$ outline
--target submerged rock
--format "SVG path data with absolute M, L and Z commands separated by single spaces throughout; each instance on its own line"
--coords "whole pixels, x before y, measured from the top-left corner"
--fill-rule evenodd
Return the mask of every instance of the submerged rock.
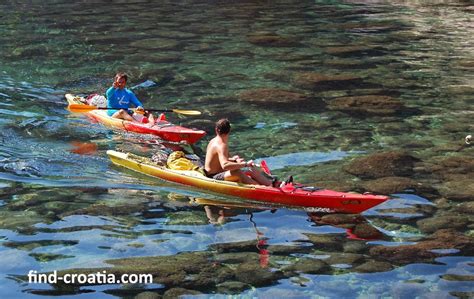
M 274 257 L 275 256 L 280 256 L 287 257 L 293 255 L 291 254 L 300 253 L 307 253 L 309 252 L 311 248 L 304 246 L 298 246 L 278 245 L 268 245 L 266 249 L 270 256 Z
M 351 242 L 347 242 L 343 244 L 343 252 L 348 253 L 356 253 L 363 254 L 367 253 L 367 252 L 369 248 L 366 241 L 364 240 L 352 240 Z
M 45 222 L 44 216 L 41 215 L 34 211 L 28 211 L 0 211 L 0 229 L 10 229 L 14 231 L 27 230 L 34 232 L 36 231 L 34 225 Z
M 470 275 L 452 274 L 445 274 L 440 277 L 444 279 L 444 280 L 451 281 L 469 281 L 474 282 L 474 275 Z
M 173 288 L 168 290 L 164 293 L 162 298 L 164 299 L 181 298 L 181 296 L 190 296 L 203 294 L 201 292 L 194 290 L 187 289 L 183 288 Z
M 296 74 L 296 76 L 293 79 L 294 84 L 298 87 L 315 91 L 327 90 L 336 89 L 345 89 L 353 85 L 362 81 L 359 77 L 352 75 L 325 75 L 317 73 L 307 72 Z
M 255 259 L 250 261 L 241 259 L 233 260 L 233 258 L 228 257 L 227 261 L 238 261 L 239 264 L 235 270 L 231 270 L 230 267 L 219 262 L 212 262 L 212 254 L 205 252 L 194 252 L 190 253 L 183 253 L 171 256 L 146 257 L 111 260 L 106 261 L 114 266 L 106 271 L 115 275 L 120 275 L 124 273 L 145 273 L 152 274 L 154 283 L 162 284 L 166 290 L 165 297 L 167 292 L 174 292 L 181 288 L 185 288 L 187 293 L 190 289 L 192 294 L 198 294 L 193 291 L 204 290 L 209 292 L 219 285 L 225 282 L 239 280 L 239 288 L 246 288 L 248 285 L 257 286 L 271 285 L 284 276 L 281 272 L 263 268 L 260 265 Z M 61 272 L 64 273 L 95 273 L 102 269 L 69 269 Z
M 352 269 L 356 272 L 365 273 L 373 273 L 384 272 L 392 270 L 394 268 L 390 263 L 379 261 L 371 260 Z
M 182 56 L 177 52 L 157 52 L 155 53 L 147 53 L 146 55 L 142 54 L 138 54 L 134 55 L 129 59 L 134 60 L 138 62 L 147 61 L 148 61 L 152 63 L 177 63 L 181 62 L 182 58 Z
M 36 248 L 43 247 L 60 245 L 58 246 L 71 246 L 76 245 L 80 242 L 79 241 L 73 240 L 37 240 L 35 241 L 11 241 L 5 242 L 2 244 L 3 246 L 17 249 L 21 250 L 30 251 Z
M 243 252 L 258 252 L 257 245 L 256 246 L 257 241 L 256 240 L 253 240 L 249 241 L 245 241 L 229 243 L 224 243 L 214 244 L 210 246 L 210 249 L 215 250 L 219 253 L 225 253 L 234 252 L 238 253 Z
M 324 262 L 330 265 L 337 264 L 345 264 L 352 265 L 361 263 L 364 259 L 364 255 L 360 254 L 350 253 L 342 253 L 336 252 L 338 253 L 331 253 L 331 254 L 329 258 L 324 260 Z
M 296 47 L 301 44 L 296 40 L 294 38 L 284 37 L 275 33 L 269 32 L 255 32 L 247 36 L 247 41 L 252 44 L 259 46 L 270 47 Z
M 126 273 L 148 273 L 153 275 L 153 281 L 164 285 L 168 288 L 179 287 L 192 288 L 197 287 L 208 287 L 214 283 L 215 277 L 218 277 L 221 270 L 226 270 L 221 266 L 211 265 L 207 262 L 210 255 L 207 253 L 202 253 L 185 253 L 169 256 L 131 258 L 112 260 L 106 261 L 115 266 L 109 271 L 115 274 Z M 208 277 L 211 271 L 213 274 L 210 281 Z M 67 270 L 68 273 L 76 270 Z M 94 273 L 94 268 L 90 270 Z
M 322 261 L 323 260 L 315 259 L 301 259 L 295 263 L 294 264 L 289 266 L 282 269 L 285 272 L 294 272 L 310 274 L 322 274 L 327 273 L 331 270 L 327 263 Z
M 318 224 L 328 224 L 339 227 L 347 229 L 347 233 L 349 236 L 349 238 L 364 239 L 381 239 L 385 236 L 374 227 L 368 223 L 366 219 L 363 216 L 355 214 L 354 215 L 348 214 L 330 214 L 321 216 L 316 213 L 312 213 L 308 215 L 312 221 Z
M 227 281 L 217 285 L 217 291 L 218 293 L 231 294 L 238 294 L 245 290 L 250 288 L 250 285 L 247 284 L 239 281 Z
M 20 194 L 16 197 L 16 200 L 9 203 L 7 207 L 11 210 L 34 210 L 40 214 L 44 214 L 51 209 L 58 213 L 64 211 L 66 207 L 71 206 L 69 205 L 75 206 L 74 201 L 77 197 L 77 196 L 73 191 L 65 189 L 64 190 L 58 189 L 47 189 L 43 190 L 36 190 L 30 193 Z
M 472 156 L 451 156 L 443 159 L 435 158 L 429 161 L 425 162 L 420 170 L 428 174 L 433 174 L 437 177 L 444 179 L 450 178 L 449 177 L 454 174 L 461 175 L 468 175 L 472 178 L 474 171 L 474 159 L 472 159 Z
M 317 223 L 323 223 L 333 225 L 339 225 L 350 224 L 354 225 L 358 223 L 362 223 L 367 222 L 365 218 L 362 216 L 358 214 L 332 214 L 322 215 L 318 221 L 315 218 L 316 214 L 313 214 L 309 216 L 311 217 L 313 221 L 317 221 Z
M 283 274 L 279 271 L 272 271 L 269 269 L 262 268 L 259 264 L 250 262 L 252 263 L 245 263 L 238 266 L 235 271 L 235 275 L 238 281 L 257 287 L 260 286 L 270 285 L 274 283 L 279 279 L 283 278 Z
M 239 264 L 247 262 L 251 262 L 258 263 L 259 259 L 259 255 L 257 253 L 253 252 L 237 252 L 233 253 L 226 253 L 216 254 L 212 260 L 215 262 L 229 264 Z
M 469 201 L 471 202 L 467 202 L 456 205 L 453 209 L 454 212 L 459 213 L 471 215 L 474 214 L 474 201 Z
M 366 95 L 362 96 L 357 96 L 341 97 L 330 100 L 327 107 L 331 110 L 335 110 L 344 112 L 352 114 L 367 115 L 394 115 L 405 109 L 405 108 L 402 102 L 389 96 L 377 95 Z
M 144 39 L 133 42 L 129 45 L 132 47 L 148 50 L 178 50 L 180 45 L 180 43 L 175 40 L 166 38 L 150 38 L 148 39 Z
M 312 234 L 306 233 L 305 235 L 307 236 L 310 242 L 314 244 L 315 247 L 321 250 L 333 252 L 342 250 L 342 246 L 344 239 L 341 235 L 325 234 Z
M 449 181 L 442 184 L 440 188 L 440 193 L 448 199 L 455 201 L 474 201 L 474 185 L 473 176 L 468 177 L 466 176 L 461 176 L 458 180 L 454 181 Z
M 466 229 L 468 224 L 469 224 L 469 220 L 467 216 L 451 215 L 437 215 L 430 218 L 424 219 L 417 221 L 417 225 L 420 230 L 424 233 L 433 233 L 440 229 L 446 229 L 450 228 L 452 229 L 461 230 L 461 231 Z
M 143 212 L 147 210 L 146 204 L 142 203 L 143 202 L 139 202 L 135 204 L 125 204 L 114 206 L 112 206 L 102 203 L 93 204 L 87 207 L 71 211 L 68 211 L 61 214 L 60 217 L 65 217 L 71 215 L 91 215 L 104 216 L 104 215 L 108 216 L 129 215 L 135 212 Z
M 367 53 L 369 53 L 373 56 L 383 49 L 379 48 L 381 47 L 362 45 L 342 45 L 340 46 L 326 47 L 325 50 L 326 53 L 334 55 L 343 56 L 353 55 L 360 54 L 367 55 Z
M 0 182 L 0 196 L 13 195 L 18 191 L 17 189 L 12 187 L 11 184 L 4 182 Z
M 384 259 L 393 263 L 401 265 L 412 263 L 428 262 L 441 255 L 443 255 L 432 250 L 441 249 L 457 249 L 464 255 L 472 255 L 474 251 L 474 239 L 451 229 L 442 229 L 416 244 L 411 245 L 391 246 L 377 246 L 370 249 L 370 254 L 375 257 Z
M 75 256 L 58 254 L 40 253 L 31 253 L 29 255 L 39 262 L 49 262 L 54 260 L 70 258 L 72 258 Z
M 20 47 L 16 48 L 11 52 L 10 57 L 14 59 L 16 58 L 23 59 L 28 59 L 33 57 L 37 59 L 44 59 L 48 56 L 51 51 L 51 49 L 44 45 L 36 43 L 31 44 L 25 47 L 21 48 Z
M 144 291 L 146 292 L 142 292 L 135 296 L 134 299 L 160 299 L 163 297 L 159 294 L 154 292 L 148 291 Z
M 405 221 L 409 221 L 423 217 L 428 217 L 434 214 L 439 209 L 443 209 L 436 203 L 432 205 L 426 204 L 417 204 L 395 208 L 377 209 L 381 213 L 389 213 L 404 214 L 403 219 L 397 219 L 403 223 Z M 450 207 L 446 207 L 447 210 Z M 417 231 L 414 228 L 413 231 Z M 397 228 L 392 228 L 395 229 Z M 408 230 L 411 231 L 413 230 Z
M 414 162 L 419 160 L 408 154 L 403 152 L 392 151 L 388 152 L 376 153 L 365 157 L 357 158 L 344 167 L 344 171 L 362 178 L 370 178 L 374 179 L 378 178 L 387 177 L 409 176 L 413 174 Z
M 297 92 L 274 88 L 259 88 L 261 89 L 248 90 L 240 93 L 238 97 L 240 101 L 249 102 L 255 104 L 267 104 L 265 105 L 279 104 L 296 105 L 303 102 L 309 101 L 312 98 L 307 95 Z
M 365 190 L 366 191 L 378 194 L 387 194 L 402 193 L 408 190 L 413 191 L 417 194 L 426 194 L 430 195 L 437 194 L 437 191 L 433 188 L 422 183 L 416 181 L 410 178 L 404 177 L 384 177 L 378 179 L 372 180 L 362 183 L 362 185 Z
M 170 225 L 205 225 L 209 223 L 209 221 L 204 211 L 176 211 L 175 212 L 167 214 L 166 217 L 168 220 L 167 224 Z
M 383 238 L 384 237 L 383 233 L 378 230 L 373 226 L 368 223 L 359 223 L 352 229 L 351 233 L 357 237 L 358 238 L 368 240 L 378 240 Z

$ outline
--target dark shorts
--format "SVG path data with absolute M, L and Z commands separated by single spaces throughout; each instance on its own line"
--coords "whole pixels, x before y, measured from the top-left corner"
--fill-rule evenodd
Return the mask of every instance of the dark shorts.
M 214 174 L 210 174 L 206 171 L 204 170 L 205 175 L 210 178 L 217 180 L 221 180 L 224 181 L 225 179 L 225 175 L 226 171 Z

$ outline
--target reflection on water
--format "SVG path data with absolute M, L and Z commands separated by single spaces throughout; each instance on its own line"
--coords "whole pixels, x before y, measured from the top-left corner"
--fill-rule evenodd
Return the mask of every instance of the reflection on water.
M 394 239 L 369 223 L 366 218 L 360 215 L 326 214 L 308 213 L 298 210 L 277 209 L 222 199 L 188 197 L 184 194 L 130 189 L 88 190 L 82 193 L 75 189 L 64 193 L 61 201 L 52 201 L 44 196 L 48 190 L 21 195 L 14 201 L 7 200 L 7 208 L 3 213 L 4 225 L 10 227 L 1 231 L 3 239 L 1 250 L 11 260 L 23 261 L 24 267 L 7 267 L 9 275 L 24 275 L 29 267 L 44 272 L 60 269 L 84 268 L 105 269 L 116 263 L 123 264 L 118 271 L 127 271 L 128 263 L 137 263 L 131 258 L 143 256 L 166 257 L 185 252 L 192 253 L 207 252 L 207 258 L 218 262 L 218 273 L 229 265 L 244 263 L 244 270 L 267 275 L 254 282 L 245 276 L 234 277 L 239 282 L 253 283 L 264 286 L 257 293 L 266 292 L 265 284 L 286 277 L 290 284 L 282 283 L 276 288 L 282 292 L 300 293 L 296 285 L 317 287 L 311 276 L 317 273 L 326 275 L 338 273 L 336 281 L 357 277 L 362 282 L 382 284 L 371 276 L 356 273 L 377 272 L 383 269 L 394 271 L 394 266 L 386 262 L 378 261 L 376 256 L 367 255 L 371 246 L 381 244 L 374 242 L 375 237 L 389 246 L 399 246 L 401 240 L 409 241 L 412 236 L 399 235 Z M 168 284 L 161 279 L 172 274 L 161 268 L 154 275 L 167 288 Z M 229 292 L 224 281 L 217 280 L 221 292 Z M 394 272 L 385 279 L 398 281 L 398 272 Z M 144 271 L 157 271 L 152 261 L 150 267 L 142 266 Z M 49 294 L 66 294 L 67 290 L 47 292 Z M 265 269 L 277 270 L 276 274 L 269 276 Z M 438 251 L 439 255 L 450 255 L 454 252 Z M 206 269 L 192 275 L 205 276 Z M 192 262 L 187 258 L 181 261 L 189 266 Z M 65 196 L 70 196 L 70 202 L 65 206 Z M 384 214 L 372 213 L 372 217 L 379 217 Z M 30 291 L 37 293 L 39 289 L 35 286 Z M 190 258 L 199 264 L 199 257 Z M 241 287 L 243 292 L 247 288 L 244 283 Z M 137 292 L 145 291 L 140 287 Z
M 464 145 L 464 137 L 472 132 L 472 5 L 458 0 L 451 3 L 363 3 L 355 1 L 214 2 L 154 2 L 113 3 L 109 1 L 77 2 L 59 0 L 45 3 L 0 3 L 0 254 L 0 294 L 6 298 L 23 298 L 44 295 L 75 294 L 82 297 L 131 297 L 149 290 L 172 297 L 182 294 L 236 294 L 259 297 L 327 297 L 331 298 L 452 296 L 462 298 L 472 296 L 472 157 L 472 147 Z M 105 155 L 107 149 L 119 149 L 149 156 L 160 147 L 153 137 L 113 131 L 65 110 L 64 93 L 104 93 L 117 69 L 130 73 L 130 85 L 147 107 L 192 109 L 204 112 L 201 117 L 166 116 L 174 123 L 206 130 L 211 139 L 214 120 L 227 116 L 232 122 L 231 151 L 250 159 L 264 158 L 278 176 L 294 175 L 298 182 L 345 191 L 393 193 L 394 199 L 360 215 L 330 215 L 244 203 L 209 195 L 112 167 Z M 118 274 L 133 270 L 154 273 L 154 284 L 145 286 L 112 285 L 71 287 L 26 284 L 23 277 L 31 268 L 43 272 L 77 268 L 100 269 L 113 267 Z M 354 175 L 349 162 L 378 152 L 386 153 L 377 163 L 368 159 L 366 176 Z M 403 151 L 413 158 L 403 160 L 403 155 L 392 154 Z M 207 139 L 195 147 L 203 152 Z
M 272 170 L 280 169 L 289 166 L 304 166 L 331 161 L 341 160 L 347 157 L 351 154 L 358 154 L 356 153 L 349 153 L 341 151 L 332 151 L 327 153 L 315 152 L 306 152 L 292 153 L 265 158 L 255 160 L 258 162 L 264 160 L 268 163 Z

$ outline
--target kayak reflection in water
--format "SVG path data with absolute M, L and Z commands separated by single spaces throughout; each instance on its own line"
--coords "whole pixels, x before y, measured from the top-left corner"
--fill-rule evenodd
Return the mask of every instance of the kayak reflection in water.
M 92 155 L 96 154 L 98 149 L 98 145 L 97 144 L 92 142 L 87 142 L 73 141 L 69 144 L 71 144 L 73 148 L 70 151 L 70 152 L 82 155 Z
M 115 75 L 113 86 L 108 89 L 106 93 L 107 101 L 107 108 L 118 108 L 114 109 L 108 110 L 108 115 L 114 118 L 122 119 L 130 121 L 134 121 L 142 123 L 149 123 L 153 125 L 155 122 L 154 116 L 150 113 L 144 110 L 143 105 L 131 90 L 125 88 L 128 78 L 127 73 L 120 72 Z M 132 104 L 137 107 L 136 112 L 131 115 L 129 109 Z
M 208 219 L 210 224 L 219 225 L 217 224 L 221 225 L 226 223 L 225 213 L 223 208 L 215 207 L 207 205 L 205 207 L 204 205 L 204 210 Z
M 258 169 L 252 160 L 246 161 L 237 155 L 229 157 L 228 143 L 231 127 L 230 123 L 228 119 L 221 119 L 215 123 L 216 136 L 209 143 L 206 150 L 205 167 L 204 169 L 206 176 L 218 180 L 236 181 L 246 184 L 257 184 L 269 186 L 272 185 L 272 179 L 264 175 L 264 173 Z M 246 167 L 250 169 L 245 172 L 241 169 Z

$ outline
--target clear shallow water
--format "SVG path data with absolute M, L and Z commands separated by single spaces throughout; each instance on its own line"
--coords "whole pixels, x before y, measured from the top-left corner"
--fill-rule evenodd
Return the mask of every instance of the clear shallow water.
M 454 208 L 461 203 L 451 199 L 451 183 L 460 181 L 469 190 L 470 167 L 451 177 L 417 171 L 409 178 L 445 193 L 434 195 L 400 193 L 393 200 L 363 214 L 366 222 L 383 233 L 377 240 L 355 240 L 344 226 L 321 222 L 312 213 L 284 208 L 234 207 L 240 204 L 200 204 L 198 199 L 229 200 L 158 181 L 110 165 L 104 151 L 117 148 L 148 155 L 156 148 L 149 140 L 107 130 L 65 110 L 65 92 L 81 93 L 104 92 L 116 70 L 127 70 L 136 92 L 147 106 L 203 110 L 202 118 L 180 118 L 175 115 L 167 115 L 174 123 L 206 129 L 210 135 L 197 146 L 203 150 L 212 133 L 212 123 L 221 116 L 229 117 L 233 124 L 232 151 L 253 159 L 264 158 L 280 177 L 293 173 L 298 181 L 326 186 L 353 187 L 357 192 L 366 181 L 346 173 L 343 169 L 351 159 L 379 151 L 406 150 L 428 165 L 436 164 L 448 157 L 472 157 L 472 148 L 459 149 L 465 135 L 472 132 L 472 30 L 472 7 L 465 3 L 426 5 L 399 3 L 319 2 L 173 2 L 157 4 L 140 1 L 129 4 L 52 2 L 37 4 L 0 4 L 0 129 L 0 249 L 1 253 L 0 290 L 2 297 L 40 297 L 38 289 L 51 290 L 51 286 L 27 284 L 17 278 L 30 270 L 47 271 L 64 269 L 112 267 L 108 260 L 160 256 L 175 257 L 182 253 L 208 252 L 214 258 L 222 258 L 216 246 L 229 246 L 228 250 L 249 256 L 226 262 L 232 274 L 208 287 L 202 287 L 203 273 L 190 275 L 191 283 L 181 285 L 206 295 L 230 293 L 248 296 L 357 298 L 361 297 L 472 296 L 472 255 L 447 248 L 432 249 L 442 256 L 430 264 L 420 258 L 397 264 L 369 251 L 377 245 L 394 246 L 423 243 L 433 231 L 417 221 L 466 216 Z M 331 107 L 331 102 L 341 96 L 392 96 L 404 106 L 398 113 L 363 113 Z M 127 294 L 120 285 L 87 286 L 93 293 L 72 292 L 78 297 L 124 297 L 139 294 L 140 290 Z M 259 269 L 285 273 L 261 283 L 238 275 L 238 265 L 257 265 L 250 276 L 263 277 Z M 314 256 L 330 256 L 325 269 L 284 268 Z M 264 96 L 259 88 L 292 91 L 308 98 Z M 330 76 L 329 84 L 308 83 L 300 77 L 307 73 Z M 77 143 L 94 143 L 97 150 L 84 156 L 73 152 Z M 262 247 L 269 250 L 269 267 L 263 267 L 251 254 L 263 256 Z M 456 230 L 472 238 L 472 218 Z M 154 286 L 161 294 L 174 286 Z M 436 226 L 435 231 L 450 227 L 449 221 Z M 234 283 L 234 288 L 222 286 L 223 281 Z M 361 255 L 349 259 L 341 253 Z M 253 97 L 241 95 L 250 91 Z

